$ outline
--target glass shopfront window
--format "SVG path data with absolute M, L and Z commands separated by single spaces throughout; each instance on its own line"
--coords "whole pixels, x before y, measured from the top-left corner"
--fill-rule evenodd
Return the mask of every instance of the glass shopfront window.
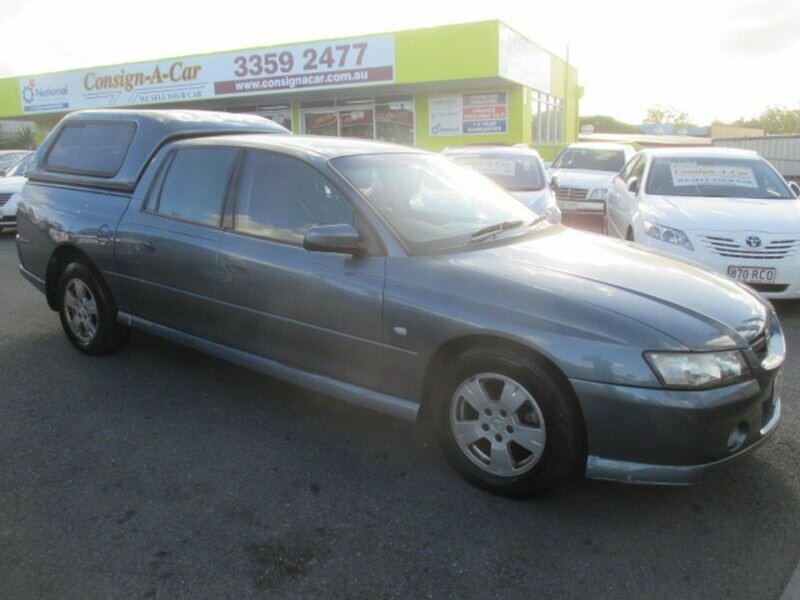
M 397 97 L 393 98 L 382 98 L 376 99 L 376 139 L 389 142 L 408 145 L 414 145 L 414 110 L 413 99 L 409 97 Z
M 532 141 L 536 144 L 553 144 L 564 143 L 564 119 L 563 100 L 540 92 L 533 92 L 531 104 L 532 110 Z
M 292 129 L 292 123 L 291 108 L 289 104 L 279 104 L 281 105 L 257 106 L 253 105 L 233 106 L 223 107 L 226 112 L 255 115 L 264 117 L 282 126 L 291 131 Z
M 372 139 L 410 145 L 414 145 L 414 112 L 412 96 L 391 96 L 322 101 L 304 102 L 300 104 L 303 127 L 303 133 L 313 135 L 326 135 Z
M 337 112 L 308 112 L 304 114 L 304 133 L 312 135 L 319 135 L 338 136 L 338 131 Z
M 368 139 L 375 139 L 374 131 L 375 127 L 374 120 L 374 110 L 369 110 L 360 109 L 351 111 L 342 111 L 338 112 L 340 132 L 340 136 L 345 137 L 352 137 Z

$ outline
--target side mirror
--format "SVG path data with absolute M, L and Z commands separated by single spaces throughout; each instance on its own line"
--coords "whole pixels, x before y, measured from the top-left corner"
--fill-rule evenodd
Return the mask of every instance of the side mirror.
M 789 184 L 790 189 L 793 191 L 796 196 L 800 198 L 800 184 L 794 181 L 790 181 Z
M 327 225 L 312 227 L 306 231 L 303 242 L 303 246 L 306 250 L 324 252 L 351 254 L 356 254 L 361 249 L 360 242 L 360 235 L 353 225 L 349 224 L 337 224 L 335 225 Z
M 562 218 L 562 214 L 560 209 L 556 206 L 551 206 L 546 208 L 543 215 L 548 223 L 555 225 L 561 224 Z
M 628 192 L 634 195 L 638 194 L 640 187 L 640 185 L 638 177 L 634 177 L 629 181 L 627 188 Z

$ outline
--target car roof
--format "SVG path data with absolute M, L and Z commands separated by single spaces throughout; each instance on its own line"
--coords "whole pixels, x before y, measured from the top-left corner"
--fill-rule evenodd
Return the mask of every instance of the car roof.
M 534 149 L 525 147 L 511 146 L 477 145 L 473 146 L 448 147 L 442 152 L 447 155 L 453 155 L 468 156 L 472 155 L 481 156 L 504 156 L 508 157 L 519 156 L 534 156 L 539 157 L 539 153 Z
M 734 148 L 712 147 L 696 148 L 698 147 L 675 147 L 671 148 L 649 148 L 642 150 L 645 154 L 656 157 L 697 157 L 720 158 L 754 158 L 759 156 L 757 152 L 753 150 L 738 149 Z
M 120 120 L 159 125 L 166 129 L 179 131 L 196 129 L 199 125 L 205 128 L 212 128 L 217 125 L 227 129 L 234 127 L 250 129 L 258 129 L 263 131 L 286 132 L 285 128 L 263 117 L 241 113 L 232 113 L 208 110 L 162 109 L 92 109 L 72 112 L 63 119 L 61 123 L 67 123 L 73 121 L 111 121 Z
M 578 142 L 569 145 L 569 148 L 580 148 L 604 150 L 630 150 L 635 151 L 635 148 L 630 144 L 607 142 Z
M 426 154 L 426 152 L 407 146 L 397 144 L 354 138 L 346 138 L 323 136 L 272 134 L 233 134 L 189 139 L 182 142 L 183 145 L 203 144 L 230 145 L 260 149 L 284 151 L 288 150 L 297 155 L 314 155 L 330 158 L 353 155 L 368 154 L 409 153 Z

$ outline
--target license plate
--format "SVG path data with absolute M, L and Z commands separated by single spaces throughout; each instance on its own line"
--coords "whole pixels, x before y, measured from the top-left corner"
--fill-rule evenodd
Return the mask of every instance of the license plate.
M 557 201 L 557 204 L 560 209 L 564 211 L 577 211 L 598 212 L 602 212 L 604 207 L 603 202 L 583 201 L 585 202 L 577 201 Z
M 742 282 L 749 283 L 774 283 L 776 280 L 776 268 L 747 267 L 737 266 L 729 266 L 727 269 L 728 276 Z

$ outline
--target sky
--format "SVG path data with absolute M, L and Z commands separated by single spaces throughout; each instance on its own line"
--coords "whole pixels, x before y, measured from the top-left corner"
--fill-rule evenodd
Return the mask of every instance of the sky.
M 123 3 L 112 0 L 28 0 L 8 3 L 0 13 L 0 78 L 62 70 L 335 37 L 348 36 L 489 19 L 501 19 L 543 47 L 569 60 L 578 68 L 579 82 L 586 89 L 579 112 L 583 115 L 606 114 L 628 122 L 640 123 L 649 107 L 659 105 L 686 111 L 697 124 L 755 116 L 771 104 L 800 110 L 800 0 L 671 0 L 667 2 L 616 0 L 463 0 L 456 2 L 421 0 L 256 2 L 237 0 L 215 3 L 142 0 Z

